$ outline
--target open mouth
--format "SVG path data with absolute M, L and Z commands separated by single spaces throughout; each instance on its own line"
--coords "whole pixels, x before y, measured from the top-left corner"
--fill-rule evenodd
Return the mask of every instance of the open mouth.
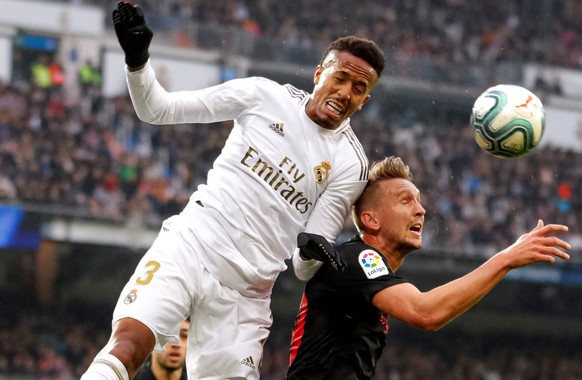
M 419 224 L 414 224 L 408 229 L 416 234 L 420 235 L 422 231 L 422 224 L 418 223 Z
M 326 109 L 330 111 L 337 116 L 340 116 L 343 112 L 343 107 L 341 104 L 331 101 L 327 101 L 326 104 Z

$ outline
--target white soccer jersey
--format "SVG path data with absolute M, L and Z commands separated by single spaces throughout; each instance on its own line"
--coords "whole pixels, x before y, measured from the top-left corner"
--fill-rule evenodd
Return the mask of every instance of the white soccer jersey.
M 318 126 L 306 115 L 305 107 L 310 98 L 309 94 L 290 85 L 281 85 L 268 79 L 257 77 L 233 80 L 202 90 L 167 93 L 157 81 L 149 62 L 144 69 L 137 72 L 127 72 L 128 85 L 136 112 L 143 121 L 154 124 L 202 123 L 234 120 L 234 127 L 223 148 L 208 174 L 207 183 L 199 187 L 180 216 L 171 218 L 174 226 L 179 225 L 181 235 L 188 241 L 195 238 L 207 251 L 198 253 L 210 272 L 225 284 L 238 290 L 261 294 L 269 292 L 278 274 L 286 268 L 285 260 L 291 257 L 296 247 L 296 239 L 299 232 L 306 231 L 319 234 L 333 242 L 341 231 L 352 204 L 363 190 L 368 177 L 368 161 L 347 119 L 337 130 L 328 130 Z M 198 205 L 195 201 L 201 201 L 208 216 L 203 228 L 191 226 L 192 215 Z

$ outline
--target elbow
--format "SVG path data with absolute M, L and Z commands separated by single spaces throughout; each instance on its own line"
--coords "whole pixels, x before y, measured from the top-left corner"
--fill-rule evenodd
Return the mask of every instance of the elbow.
M 392 294 L 386 294 L 383 304 L 379 298 L 377 306 L 386 313 L 395 317 L 412 327 L 425 331 L 431 332 L 438 331 L 453 320 L 457 316 L 461 314 L 459 308 L 442 301 L 426 295 L 422 293 L 417 293 L 409 287 L 402 287 L 402 290 L 398 292 L 395 290 Z M 391 288 L 396 290 L 396 286 L 395 286 Z
M 435 332 L 439 330 L 439 329 L 443 327 L 443 325 L 435 323 L 430 323 L 426 322 L 428 323 L 421 323 L 415 326 L 418 328 L 424 331 L 429 332 Z
M 160 124 L 160 121 L 158 117 L 152 113 L 136 108 L 136 114 L 139 119 L 143 122 L 154 125 L 156 125 Z
M 173 105 L 162 100 L 154 101 L 150 99 L 140 99 L 134 100 L 132 97 L 132 103 L 133 103 L 136 116 L 142 121 L 154 125 L 159 125 L 168 124 L 175 121 L 175 109 Z
M 444 325 L 440 324 L 424 324 L 421 329 L 424 331 L 431 332 L 435 332 L 441 329 Z
M 411 325 L 421 330 L 429 332 L 435 332 L 439 330 L 449 322 L 440 318 L 438 318 L 433 315 L 426 315 L 424 316 L 418 316 Z

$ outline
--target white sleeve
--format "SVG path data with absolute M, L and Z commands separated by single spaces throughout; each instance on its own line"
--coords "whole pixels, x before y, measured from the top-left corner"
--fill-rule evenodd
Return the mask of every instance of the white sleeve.
M 292 259 L 294 271 L 298 279 L 303 281 L 307 281 L 312 278 L 322 265 L 323 263 L 317 260 L 304 260 L 300 257 L 299 253 L 299 249 L 295 249 Z
M 152 124 L 207 123 L 236 119 L 245 110 L 253 100 L 254 88 L 251 84 L 253 78 L 237 79 L 214 86 L 199 90 L 170 92 L 166 91 L 156 79 L 154 70 L 148 61 L 143 69 L 131 73 L 126 67 L 126 76 L 129 93 L 137 115 L 141 120 Z
M 334 181 L 328 187 L 318 200 L 305 228 L 305 232 L 318 234 L 324 237 L 333 244 L 344 227 L 345 222 L 351 210 L 351 206 L 359 196 L 366 185 L 366 181 L 362 180 L 358 180 L 360 173 L 360 167 L 354 167 L 343 172 L 343 174 Z M 296 249 L 293 256 L 294 271 L 297 277 L 301 280 L 306 281 L 313 277 L 322 264 L 321 262 L 314 260 L 302 260 L 298 253 L 298 249 Z

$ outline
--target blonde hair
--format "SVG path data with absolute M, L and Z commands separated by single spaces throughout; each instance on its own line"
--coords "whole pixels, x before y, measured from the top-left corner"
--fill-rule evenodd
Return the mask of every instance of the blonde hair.
M 352 206 L 352 220 L 361 235 L 364 227 L 359 217 L 362 211 L 370 207 L 377 202 L 376 196 L 379 183 L 385 180 L 396 178 L 400 178 L 412 181 L 413 177 L 409 168 L 400 157 L 392 156 L 383 159 L 383 160 L 374 162 L 369 171 L 369 180 L 364 190 L 360 196 Z

